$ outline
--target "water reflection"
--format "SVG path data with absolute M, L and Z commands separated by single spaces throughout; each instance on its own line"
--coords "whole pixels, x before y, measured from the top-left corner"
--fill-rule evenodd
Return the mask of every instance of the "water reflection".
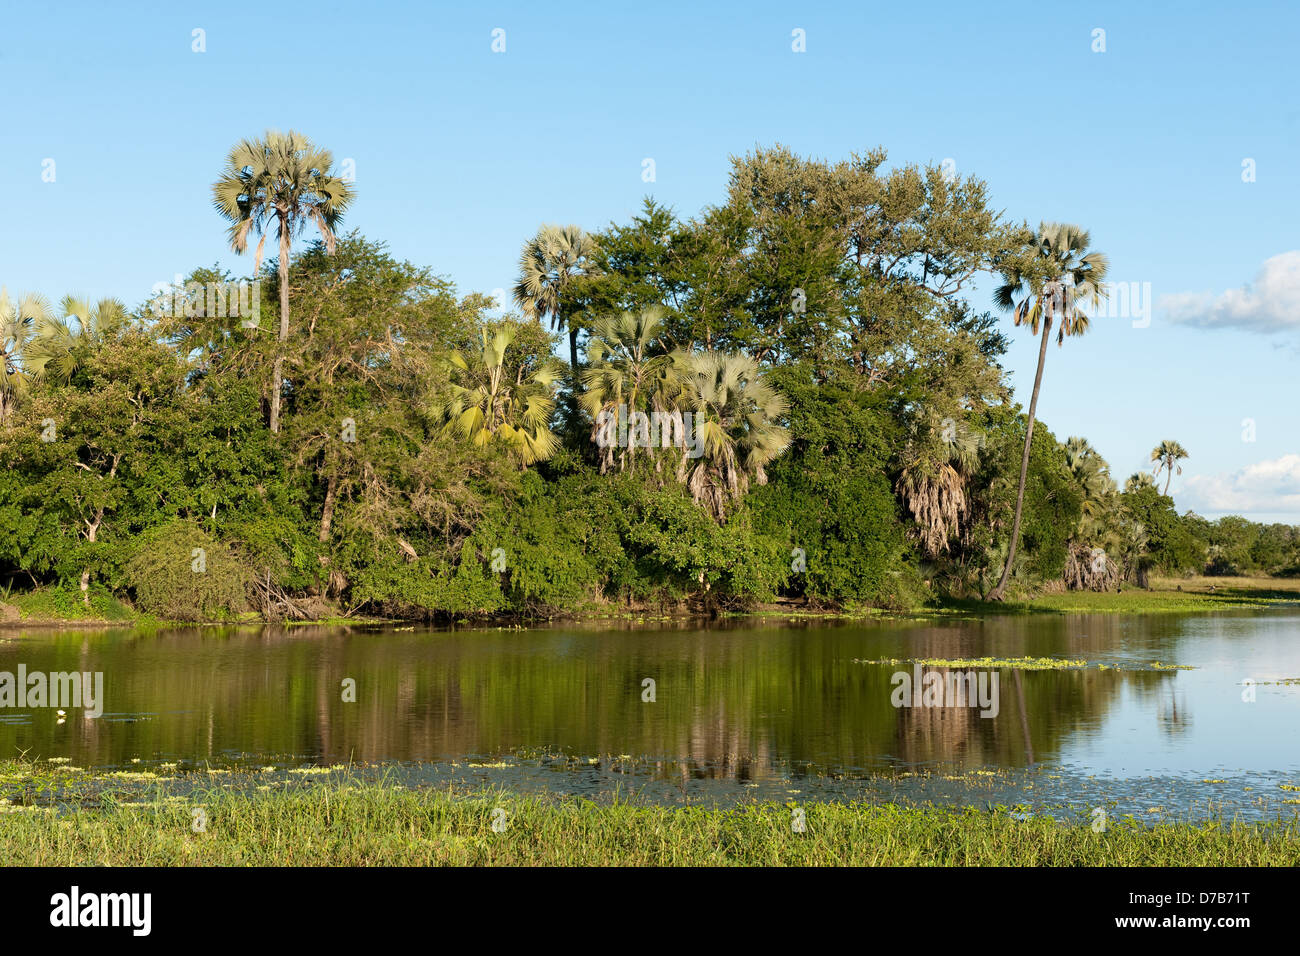
M 874 774 L 927 770 L 935 780 L 988 769 L 1018 772 L 1035 769 L 1122 781 L 1156 776 L 1193 781 L 1230 774 L 1300 774 L 1300 746 L 1294 732 L 1300 712 L 1300 685 L 1260 685 L 1254 704 L 1242 700 L 1241 681 L 1300 677 L 1300 644 L 1295 613 L 1273 612 L 1202 617 L 1030 616 L 936 623 L 808 624 L 736 622 L 717 627 L 683 626 L 646 630 L 569 627 L 540 630 L 387 631 L 337 627 L 253 628 L 11 635 L 0 647 L 0 670 L 104 672 L 105 716 L 89 721 L 74 710 L 61 726 L 51 710 L 0 710 L 0 753 L 66 757 L 86 767 L 124 766 L 133 760 L 260 764 L 277 761 L 430 763 L 465 769 L 521 756 L 533 761 L 539 780 L 651 781 L 686 795 L 708 781 L 791 789 Z M 1111 665 L 1103 670 L 1000 671 L 997 716 L 982 717 L 977 707 L 895 707 L 891 677 L 902 666 L 854 661 L 987 656 L 1082 659 Z M 656 681 L 655 702 L 642 702 L 642 680 Z M 356 702 L 342 699 L 346 679 L 355 680 Z M 1151 663 L 1191 665 L 1195 670 L 1148 669 Z

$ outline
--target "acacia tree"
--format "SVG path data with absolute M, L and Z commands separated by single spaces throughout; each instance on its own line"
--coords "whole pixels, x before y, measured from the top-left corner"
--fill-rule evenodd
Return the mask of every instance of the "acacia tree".
M 334 162 L 330 151 L 315 146 L 308 138 L 295 132 L 268 131 L 261 140 L 243 140 L 231 150 L 223 174 L 213 186 L 213 205 L 230 224 L 228 235 L 232 249 L 241 255 L 247 250 L 249 234 L 259 234 L 253 273 L 259 273 L 268 229 L 274 224 L 279 245 L 278 265 L 280 304 L 279 345 L 274 357 L 269 428 L 274 434 L 280 431 L 285 346 L 290 330 L 289 261 L 292 240 L 310 224 L 318 230 L 329 253 L 334 253 L 336 228 L 355 195 L 351 184 L 330 171 Z
M 1081 307 L 1085 302 L 1096 306 L 1105 295 L 1102 285 L 1108 271 L 1108 260 L 1104 254 L 1089 250 L 1090 234 L 1077 225 L 1043 222 L 1030 255 L 1009 261 L 1003 272 L 1003 282 L 994 293 L 999 308 L 1013 310 L 1014 325 L 1028 324 L 1034 335 L 1042 328 L 1036 373 L 1028 412 L 1026 433 L 1007 559 L 999 582 L 988 596 L 988 600 L 1002 600 L 1014 563 L 1021 523 L 1037 403 L 1040 392 L 1048 343 L 1054 322 L 1059 322 L 1057 339 L 1059 347 L 1067 336 L 1083 335 L 1089 327 L 1089 318 Z

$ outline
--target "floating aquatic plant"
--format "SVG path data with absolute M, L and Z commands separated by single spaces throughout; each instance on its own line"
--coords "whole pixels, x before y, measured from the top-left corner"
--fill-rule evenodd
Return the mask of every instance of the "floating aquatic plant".
M 1067 670 L 1081 670 L 1095 667 L 1099 670 L 1117 669 L 1190 670 L 1194 666 L 1154 662 L 1144 665 L 1137 664 L 1129 665 L 1093 663 L 1083 659 L 1070 659 L 1026 656 L 1018 658 L 987 657 L 946 659 L 942 658 L 876 659 L 853 659 L 853 663 L 899 665 L 906 664 L 926 666 L 971 669 Z

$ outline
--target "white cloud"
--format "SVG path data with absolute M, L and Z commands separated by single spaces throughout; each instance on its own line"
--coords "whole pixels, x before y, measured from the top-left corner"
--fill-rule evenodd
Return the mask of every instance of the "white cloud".
M 1293 453 L 1255 463 L 1235 472 L 1193 476 L 1188 478 L 1178 496 L 1180 509 L 1191 508 L 1201 513 L 1221 512 L 1243 514 L 1257 513 L 1278 514 L 1300 513 L 1300 454 Z
M 1300 328 L 1300 249 L 1280 254 L 1267 259 L 1252 283 L 1217 294 L 1211 292 L 1195 293 L 1186 292 L 1162 296 L 1158 304 L 1166 319 L 1172 323 L 1207 329 L 1237 328 L 1255 332 L 1268 333 Z

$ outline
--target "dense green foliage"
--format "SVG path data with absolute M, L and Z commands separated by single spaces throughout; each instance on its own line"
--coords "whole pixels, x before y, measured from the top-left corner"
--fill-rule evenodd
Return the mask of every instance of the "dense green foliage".
M 126 566 L 126 579 L 141 609 L 160 618 L 175 620 L 212 620 L 236 616 L 244 610 L 251 575 L 241 558 L 196 525 L 178 521 L 149 530 L 137 538 L 135 553 Z
M 1018 274 L 1033 296 L 1034 233 L 993 213 L 983 183 L 909 165 L 886 171 L 882 150 L 834 164 L 804 160 L 779 147 L 735 159 L 724 200 L 686 221 L 650 200 L 633 220 L 589 235 L 576 227 L 545 227 L 524 246 L 516 298 L 524 314 L 491 319 L 487 296 L 461 293 L 431 270 L 392 258 L 381 243 L 336 231 L 352 193 L 315 166 L 311 182 L 331 211 L 313 245 L 253 266 L 253 315 L 230 274 L 199 267 L 181 285 L 136 307 L 65 300 L 60 317 L 38 297 L 0 298 L 0 580 L 92 595 L 103 589 L 163 618 L 210 619 L 252 610 L 270 618 L 363 612 L 420 617 L 549 613 L 611 603 L 725 609 L 786 598 L 836 606 L 910 606 L 929 595 L 984 596 L 1007 564 L 1027 422 L 998 361 L 1008 345 L 991 314 L 975 312 L 962 294 L 976 273 Z M 1041 421 L 1033 431 L 1010 581 L 1020 596 L 1048 584 L 1102 590 L 1158 572 L 1297 572 L 1300 529 L 1178 515 L 1147 475 L 1119 489 L 1103 460 L 1080 438 L 1062 444 Z M 282 228 L 245 205 L 248 188 L 264 197 L 284 186 L 261 146 L 300 142 L 274 137 L 235 149 L 217 188 L 237 249 L 250 231 Z M 1187 452 L 1167 441 L 1166 470 Z M 191 569 L 195 548 L 208 555 L 204 571 Z

